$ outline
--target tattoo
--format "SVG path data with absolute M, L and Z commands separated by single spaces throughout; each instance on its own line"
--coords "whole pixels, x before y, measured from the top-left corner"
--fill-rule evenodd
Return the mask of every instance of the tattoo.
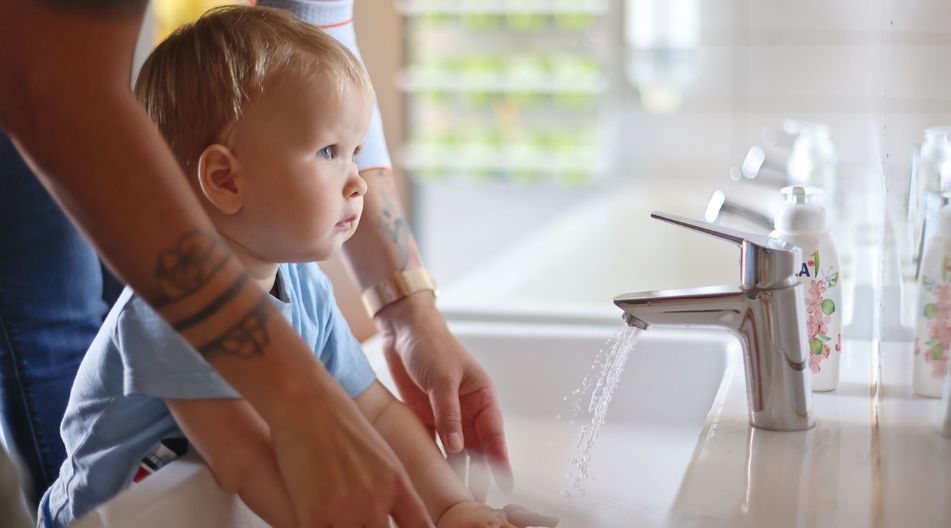
M 174 248 L 161 252 L 155 270 L 162 293 L 151 305 L 157 310 L 163 306 L 176 302 L 197 292 L 223 269 L 231 257 L 230 251 L 220 239 L 212 234 L 196 230 L 188 233 L 179 238 Z M 267 294 L 263 294 L 251 309 L 229 328 L 216 337 L 197 349 L 206 358 L 219 355 L 246 358 L 262 356 L 269 341 L 266 325 L 269 314 Z M 250 280 L 246 273 L 241 271 L 228 287 L 196 312 L 172 323 L 172 327 L 179 333 L 206 320 L 216 314 L 221 308 L 234 299 Z
M 267 294 L 262 294 L 258 301 L 245 316 L 219 337 L 209 342 L 198 349 L 199 353 L 206 359 L 218 356 L 230 356 L 243 359 L 263 356 L 265 347 L 269 344 L 269 338 L 267 333 L 268 303 Z
M 44 3 L 52 7 L 67 10 L 84 11 L 93 14 L 120 14 L 130 16 L 139 16 L 143 13 L 149 0 L 43 0 Z
M 181 332 L 186 329 L 199 323 L 212 315 L 235 296 L 244 286 L 249 280 L 247 273 L 241 273 L 237 279 L 223 292 L 214 299 L 206 306 L 196 313 L 183 319 L 178 321 L 172 325 L 177 332 Z
M 405 271 L 409 257 L 409 244 L 410 230 L 408 224 L 400 213 L 398 208 L 392 201 L 385 188 L 381 188 L 379 192 L 384 205 L 383 209 L 378 220 L 380 226 L 383 231 L 394 244 L 399 254 L 401 263 L 399 268 Z
M 152 304 L 157 308 L 177 301 L 197 291 L 225 266 L 229 258 L 229 251 L 217 237 L 200 231 L 193 231 L 182 236 L 178 241 L 175 248 L 160 253 L 155 272 L 162 290 L 162 297 Z

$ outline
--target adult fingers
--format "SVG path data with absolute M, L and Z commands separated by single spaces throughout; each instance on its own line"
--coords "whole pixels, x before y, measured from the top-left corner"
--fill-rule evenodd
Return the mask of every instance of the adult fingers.
M 447 462 L 462 482 L 467 482 L 468 455 L 465 451 L 460 453 L 452 454 L 447 454 Z
M 503 492 L 510 493 L 514 487 L 514 478 L 507 452 L 502 415 L 498 405 L 494 402 L 490 402 L 476 418 L 474 425 L 478 440 L 479 450 L 488 457 L 496 483 Z
M 491 480 L 487 461 L 484 456 L 474 451 L 469 451 L 469 457 L 468 486 L 476 501 L 481 503 L 485 503 Z
M 435 387 L 430 396 L 435 419 L 436 428 L 447 454 L 461 453 L 465 445 L 462 430 L 462 419 L 459 400 L 459 383 L 455 381 L 446 381 Z

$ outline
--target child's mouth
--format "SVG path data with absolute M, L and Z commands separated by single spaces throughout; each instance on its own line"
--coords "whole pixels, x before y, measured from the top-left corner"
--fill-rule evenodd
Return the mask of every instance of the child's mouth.
M 349 229 L 353 227 L 356 223 L 359 217 L 360 216 L 356 214 L 352 214 L 343 220 L 337 223 L 336 227 L 343 229 Z

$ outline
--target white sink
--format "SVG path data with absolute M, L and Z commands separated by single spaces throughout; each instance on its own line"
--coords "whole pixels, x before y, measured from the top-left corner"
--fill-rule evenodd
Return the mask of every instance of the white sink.
M 645 527 L 663 525 L 676 496 L 711 408 L 720 397 L 721 380 L 737 371 L 739 343 L 726 334 L 702 332 L 678 334 L 655 330 L 641 334 L 623 372 L 600 435 L 592 451 L 584 497 L 563 497 L 570 484 L 571 464 L 582 422 L 568 423 L 569 402 L 563 399 L 581 384 L 599 351 L 622 325 L 594 325 L 452 322 L 452 330 L 486 368 L 496 385 L 505 417 L 507 438 L 516 479 L 516 492 L 507 497 L 494 490 L 488 498 L 491 504 L 519 503 L 560 516 L 562 528 Z M 218 488 L 208 468 L 194 456 L 173 463 L 84 517 L 75 525 L 84 528 L 101 528 L 110 526 L 257 527 L 265 526 L 237 497 Z M 382 382 L 395 391 L 377 339 L 366 343 L 367 353 Z
M 506 432 L 516 479 L 515 495 L 489 494 L 492 504 L 521 503 L 562 516 L 562 528 L 601 528 L 663 525 L 673 502 L 725 373 L 739 360 L 738 343 L 725 333 L 668 333 L 658 330 L 642 333 L 622 375 L 604 425 L 592 453 L 584 497 L 566 498 L 562 493 L 570 488 L 571 459 L 577 455 L 576 445 L 583 422 L 568 423 L 569 404 L 564 398 L 580 387 L 597 354 L 621 326 L 586 326 L 484 323 L 452 323 L 452 331 L 480 361 L 495 382 L 502 403 Z M 393 388 L 379 349 L 379 343 L 371 341 L 367 348 L 381 381 Z

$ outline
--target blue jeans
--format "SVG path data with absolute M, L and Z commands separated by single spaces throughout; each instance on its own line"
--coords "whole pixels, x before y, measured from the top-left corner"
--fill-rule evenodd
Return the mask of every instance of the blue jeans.
M 57 475 L 65 455 L 59 429 L 74 378 L 83 355 L 96 334 L 108 307 L 103 297 L 103 270 L 95 252 L 82 237 L 28 168 L 7 137 L 0 134 L 0 402 L 12 450 L 19 456 L 31 480 L 26 491 L 34 506 Z

